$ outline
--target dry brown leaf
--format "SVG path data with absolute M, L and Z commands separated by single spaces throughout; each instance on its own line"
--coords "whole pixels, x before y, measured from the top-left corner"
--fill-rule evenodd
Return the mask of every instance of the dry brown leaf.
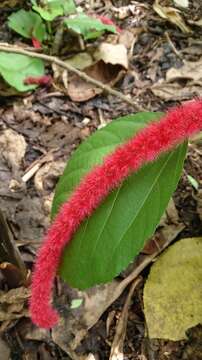
M 19 168 L 23 158 L 24 158 L 25 153 L 27 145 L 25 140 L 23 136 L 11 129 L 6 129 L 1 133 L 0 138 L 0 144 L 1 152 L 3 156 L 11 167 L 17 169 L 15 168 Z
M 95 52 L 93 56 L 95 60 L 94 64 L 82 70 L 88 75 L 92 78 L 101 82 L 108 85 L 113 86 L 123 75 L 123 74 L 128 67 L 127 51 L 125 46 L 121 44 L 116 44 L 102 43 L 98 49 Z M 82 79 L 76 75 L 72 75 L 69 81 L 68 87 L 67 91 L 70 98 L 74 101 L 81 102 L 86 101 L 94 97 L 102 92 L 102 90 L 94 85 L 87 82 Z
M 180 28 L 180 30 L 184 33 L 190 33 L 191 31 L 191 30 L 185 23 L 183 19 L 180 14 L 180 11 L 172 7 L 168 7 L 162 6 L 160 5 L 158 0 L 156 0 L 154 4 L 153 3 L 153 8 L 159 16 L 167 20 Z
M 123 290 L 118 287 L 119 283 L 116 279 L 110 283 L 105 285 L 95 287 L 84 292 L 74 290 L 75 294 L 73 297 L 83 299 L 81 306 L 75 309 L 68 309 L 68 313 L 67 311 L 63 313 L 58 326 L 54 327 L 52 331 L 52 337 L 54 342 L 59 346 L 73 359 L 80 359 L 76 353 L 76 349 L 87 334 L 89 329 L 95 324 L 96 324 L 100 317 L 103 313 L 113 302 L 121 293 Z
M 179 101 L 191 99 L 196 96 L 201 97 L 202 95 L 202 86 L 198 84 L 189 84 L 185 86 L 184 87 L 179 84 L 175 83 L 171 83 L 163 82 L 160 84 L 156 84 L 151 87 L 151 90 L 153 93 L 155 95 L 166 101 L 175 100 L 175 101 Z
M 82 304 L 79 308 L 65 310 L 60 312 L 61 316 L 60 321 L 58 326 L 54 327 L 52 333 L 53 341 L 65 351 L 72 359 L 79 360 L 83 360 L 83 357 L 79 357 L 76 351 L 81 342 L 87 334 L 89 329 L 96 323 L 104 312 L 122 293 L 129 284 L 137 278 L 143 269 L 152 262 L 159 253 L 169 245 L 170 241 L 164 243 L 160 251 L 159 249 L 150 256 L 140 256 L 135 263 L 132 270 L 126 278 L 122 281 L 115 279 L 110 283 L 92 288 L 84 292 L 73 290 L 75 298 L 83 299 Z
M 30 290 L 24 287 L 19 287 L 21 288 L 12 289 L 7 292 L 1 291 L 0 292 L 0 321 L 9 321 L 14 319 L 18 319 L 25 316 L 29 316 L 28 314 L 28 310 L 25 306 L 25 304 L 30 296 Z
M 187 21 L 192 25 L 193 25 L 201 27 L 202 25 L 202 18 L 196 21 L 190 20 Z
M 4 360 L 9 360 L 11 359 L 10 354 L 11 351 L 7 343 L 0 337 L 0 349 L 1 359 Z
M 34 178 L 34 182 L 36 190 L 40 193 L 46 192 L 48 190 L 52 190 L 55 185 L 55 183 L 54 179 L 59 178 L 63 171 L 66 163 L 63 161 L 52 161 L 43 165 L 37 172 Z
M 73 75 L 70 80 L 68 86 L 68 94 L 72 101 L 81 102 L 91 99 L 97 95 L 102 93 L 102 91 L 101 89 L 96 87 L 91 84 L 86 82 L 77 76 L 75 75 Z
M 202 80 L 202 57 L 200 60 L 195 62 L 185 61 L 184 62 L 183 66 L 179 68 L 178 69 L 173 67 L 168 70 L 166 74 L 166 80 L 168 81 L 172 81 L 180 79 L 187 79 L 195 81 L 199 81 Z
M 94 54 L 94 58 L 98 61 L 102 60 L 105 64 L 118 65 L 122 66 L 123 68 L 128 69 L 128 64 L 127 51 L 125 46 L 121 44 L 102 43 L 99 47 L 95 52 Z

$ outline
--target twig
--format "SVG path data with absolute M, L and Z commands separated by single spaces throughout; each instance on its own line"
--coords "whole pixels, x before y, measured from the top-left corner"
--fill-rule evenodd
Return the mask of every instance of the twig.
M 165 35 L 165 36 L 174 53 L 182 60 L 183 58 L 179 51 L 177 50 L 169 35 L 169 34 L 166 30 Z
M 15 53 L 45 60 L 45 61 L 56 64 L 61 67 L 70 71 L 77 75 L 81 78 L 89 83 L 90 83 L 106 92 L 119 98 L 130 105 L 134 107 L 136 110 L 140 111 L 144 111 L 146 110 L 132 100 L 127 97 L 120 92 L 113 89 L 109 86 L 105 84 L 104 84 L 97 80 L 92 78 L 85 73 L 75 68 L 71 65 L 65 62 L 54 56 L 47 55 L 42 53 L 38 53 L 28 50 L 23 49 L 19 47 L 8 44 L 2 43 L 0 43 L 0 51 L 3 51 L 11 53 Z

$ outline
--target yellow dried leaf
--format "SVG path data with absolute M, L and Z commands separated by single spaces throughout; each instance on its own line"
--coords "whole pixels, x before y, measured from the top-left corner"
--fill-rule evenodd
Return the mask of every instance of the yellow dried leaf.
M 200 238 L 189 238 L 181 240 L 173 245 L 159 257 L 152 267 L 144 289 L 144 310 L 150 338 L 154 338 L 169 339 L 175 341 L 186 338 L 186 330 L 202 322 L 202 237 Z

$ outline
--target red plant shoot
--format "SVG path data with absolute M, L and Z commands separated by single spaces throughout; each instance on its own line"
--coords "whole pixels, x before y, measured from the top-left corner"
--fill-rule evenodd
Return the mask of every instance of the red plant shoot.
M 24 79 L 24 84 L 27 85 L 34 85 L 47 86 L 51 84 L 52 80 L 51 76 L 47 75 L 42 75 L 44 76 L 28 76 L 28 77 Z
M 121 28 L 114 23 L 114 21 L 106 16 L 101 15 L 99 16 L 99 15 L 95 17 L 100 20 L 103 24 L 107 25 L 111 25 L 115 27 L 117 32 L 121 32 Z
M 37 49 L 41 49 L 42 45 L 41 47 L 41 42 L 39 40 L 34 37 L 32 37 L 32 43 L 34 48 Z
M 157 158 L 160 154 L 172 149 L 189 137 L 202 129 L 202 100 L 194 100 L 171 110 L 159 121 L 153 122 L 147 126 L 127 142 L 119 147 L 111 154 L 104 158 L 102 165 L 94 167 L 84 178 L 73 193 L 70 199 L 63 205 L 46 235 L 42 246 L 38 254 L 32 279 L 31 292 L 30 310 L 32 321 L 40 327 L 50 328 L 57 324 L 59 317 L 58 313 L 54 310 L 50 304 L 53 285 L 64 247 L 68 244 L 76 230 L 84 219 L 90 216 L 112 189 L 116 188 L 121 182 L 133 172 L 137 171 L 145 163 L 151 162 Z

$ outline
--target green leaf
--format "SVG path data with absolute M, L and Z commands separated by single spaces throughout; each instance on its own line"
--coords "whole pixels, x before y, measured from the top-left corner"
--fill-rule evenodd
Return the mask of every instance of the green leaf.
M 77 15 L 73 18 L 64 20 L 64 24 L 70 29 L 75 32 L 75 33 L 80 34 L 84 37 L 85 40 L 92 39 L 96 38 L 100 36 L 106 31 L 114 33 L 116 33 L 116 29 L 114 26 L 110 25 L 103 24 L 100 20 L 88 16 L 82 13 Z
M 45 26 L 40 16 L 34 12 L 32 11 L 18 10 L 20 11 L 11 14 L 9 18 L 8 25 L 11 29 L 15 31 L 21 35 L 26 38 L 33 38 L 33 37 L 41 41 L 45 38 L 46 34 Z
M 181 145 L 178 149 L 161 157 L 156 161 L 143 167 L 140 171 L 131 176 L 123 183 L 121 187 L 110 194 L 89 219 L 82 224 L 74 236 L 70 244 L 66 247 L 60 269 L 60 274 L 71 286 L 83 289 L 101 283 L 109 281 L 122 271 L 143 247 L 145 242 L 154 232 L 172 194 L 175 189 L 180 176 L 186 151 L 186 145 Z M 163 114 L 159 113 L 142 113 L 119 118 L 94 134 L 77 149 L 68 163 L 63 175 L 58 183 L 53 203 L 52 214 L 55 215 L 61 205 L 70 195 L 83 176 L 96 164 L 101 163 L 104 156 L 111 152 L 119 145 L 128 139 L 152 120 L 156 120 Z
M 188 180 L 195 190 L 198 190 L 199 189 L 199 185 L 196 179 L 191 176 L 192 175 L 187 174 L 187 176 Z
M 81 306 L 81 305 L 83 301 L 83 299 L 78 299 L 80 298 L 76 299 L 73 299 L 70 306 L 71 309 L 75 309 Z
M 149 276 L 144 289 L 144 310 L 150 338 L 155 338 L 168 339 L 176 341 L 186 338 L 185 332 L 189 328 L 193 327 L 202 322 L 202 258 L 202 238 L 187 238 L 177 242 L 166 250 L 157 260 L 152 266 Z
M 76 9 L 76 8 L 75 4 L 73 0 L 47 0 L 44 6 L 42 7 L 37 5 L 36 1 L 32 0 L 32 9 L 39 13 L 41 17 L 47 21 L 51 21 L 55 19 L 57 16 L 61 16 L 75 13 Z
M 34 89 L 38 86 L 34 85 L 25 85 L 24 82 L 25 79 L 30 76 L 40 76 L 44 75 L 44 64 L 42 60 L 29 57 L 24 55 L 16 54 L 12 53 L 0 52 L 0 73 L 4 80 L 19 91 L 26 91 Z

